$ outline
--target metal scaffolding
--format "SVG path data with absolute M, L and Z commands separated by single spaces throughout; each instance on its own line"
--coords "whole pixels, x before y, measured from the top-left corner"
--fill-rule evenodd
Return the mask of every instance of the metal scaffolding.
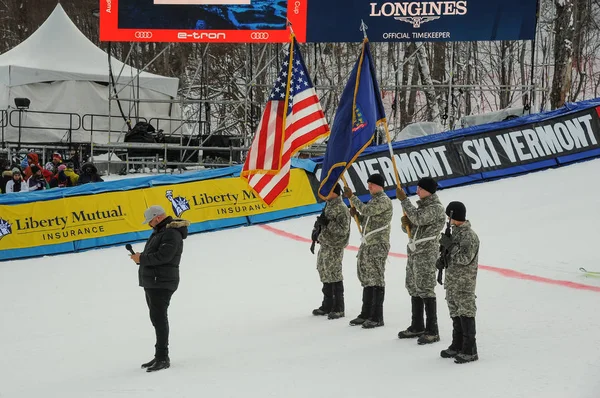
M 232 45 L 194 44 L 198 62 L 192 73 L 187 73 L 177 98 L 169 100 L 152 100 L 139 98 L 139 75 L 161 57 L 167 56 L 173 45 L 167 43 L 146 65 L 134 65 L 139 71 L 129 78 L 126 85 L 113 83 L 120 80 L 122 71 L 111 71 L 108 88 L 109 115 L 65 115 L 69 120 L 90 134 L 89 151 L 91 159 L 96 163 L 105 163 L 108 172 L 114 169 L 110 165 L 118 165 L 126 169 L 151 163 L 154 169 L 189 167 L 218 167 L 242 163 L 252 140 L 270 91 L 277 76 L 286 44 L 252 44 Z M 504 85 L 486 84 L 459 84 L 454 76 L 458 67 L 453 45 L 446 80 L 429 85 L 419 84 L 416 74 L 415 57 L 423 44 L 414 45 L 413 51 L 406 51 L 404 43 L 374 43 L 373 50 L 382 95 L 390 95 L 384 102 L 388 116 L 390 135 L 395 136 L 406 124 L 397 110 L 400 97 L 416 96 L 412 121 L 425 120 L 422 116 L 427 103 L 422 94 L 427 90 L 434 90 L 439 101 L 445 103 L 444 115 L 432 115 L 444 121 L 446 130 L 453 129 L 460 113 L 461 97 L 469 93 L 482 97 L 502 91 L 516 93 L 511 101 L 519 103 L 530 102 L 535 98 L 534 93 L 546 90 L 536 86 L 535 81 Z M 331 124 L 340 97 L 357 56 L 360 45 L 356 43 L 336 44 L 330 43 L 302 44 L 304 57 L 327 118 Z M 147 143 L 124 142 L 125 134 L 139 121 L 151 123 L 158 131 L 167 125 L 165 142 Z M 164 103 L 179 107 L 181 111 L 179 118 L 160 118 L 139 113 L 142 103 Z M 327 143 L 320 142 L 302 151 L 307 155 L 322 155 Z M 4 112 L 0 120 L 1 133 L 11 122 L 11 112 Z M 135 150 L 156 152 L 145 159 L 130 155 Z M 127 64 L 134 55 L 138 45 L 134 42 L 122 63 Z M 137 94 L 130 98 L 118 97 L 125 89 Z M 15 149 L 15 144 L 3 140 L 3 146 Z M 107 119 L 108 129 L 97 128 Z M 67 147 L 85 145 L 68 141 Z M 218 157 L 207 156 L 211 152 L 220 152 Z M 96 139 L 101 135 L 108 135 L 108 140 Z M 107 154 L 106 159 L 98 159 L 99 154 Z M 215 145 L 215 137 L 219 137 L 222 141 Z M 407 69 L 412 78 L 403 75 Z M 27 144 L 31 149 L 36 145 Z M 531 64 L 532 71 L 537 66 Z M 109 60 L 112 55 L 109 47 Z

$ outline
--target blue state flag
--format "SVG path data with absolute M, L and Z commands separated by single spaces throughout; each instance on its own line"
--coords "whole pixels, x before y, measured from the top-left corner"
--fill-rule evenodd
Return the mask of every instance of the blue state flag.
M 372 141 L 378 125 L 386 122 L 384 109 L 371 56 L 368 40 L 364 39 L 360 57 L 354 67 L 347 84 L 342 94 L 335 116 L 323 163 L 321 174 L 321 181 L 318 194 L 323 200 L 330 194 L 341 176 Z

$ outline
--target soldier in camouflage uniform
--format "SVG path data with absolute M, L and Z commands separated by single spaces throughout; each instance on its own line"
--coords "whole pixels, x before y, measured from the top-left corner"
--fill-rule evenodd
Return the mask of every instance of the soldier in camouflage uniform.
M 446 298 L 453 323 L 452 344 L 445 350 L 441 351 L 440 355 L 444 358 L 455 358 L 455 363 L 464 363 L 478 360 L 478 356 L 475 336 L 476 332 L 475 322 L 476 308 L 476 297 L 475 293 L 478 264 L 479 239 L 477 235 L 471 228 L 471 224 L 466 218 L 466 208 L 462 202 L 451 202 L 445 210 L 449 218 L 452 213 L 450 221 L 452 225 L 452 234 L 450 238 L 443 234 L 440 240 L 440 244 L 446 255 L 445 261 L 439 260 L 438 267 L 442 267 L 442 262 L 447 266 L 444 286 L 446 290 Z
M 435 291 L 436 281 L 436 263 L 439 253 L 438 239 L 445 222 L 444 208 L 435 192 L 437 191 L 437 182 L 430 177 L 420 179 L 417 186 L 417 194 L 419 198 L 416 208 L 407 197 L 402 188 L 397 188 L 397 196 L 400 200 L 405 214 L 402 218 L 402 229 L 405 233 L 409 227 L 411 234 L 407 250 L 408 258 L 406 272 L 405 285 L 411 298 L 412 318 L 411 325 L 405 330 L 399 332 L 398 337 L 402 339 L 418 337 L 418 344 L 427 344 L 439 341 L 439 334 L 437 320 L 437 308 Z M 423 314 L 425 308 L 426 324 L 424 323 Z
M 318 217 L 318 222 L 320 229 L 318 236 L 319 249 L 317 259 L 317 269 L 319 273 L 320 279 L 323 284 L 322 290 L 324 297 L 321 307 L 313 310 L 313 315 L 328 315 L 328 319 L 337 319 L 345 316 L 344 291 L 342 269 L 342 264 L 344 249 L 348 245 L 350 232 L 350 212 L 340 196 L 342 187 L 337 183 L 333 191 L 327 199 L 323 214 Z
M 372 196 L 370 201 L 364 204 L 356 197 L 348 187 L 344 187 L 344 196 L 348 198 L 353 206 L 350 212 L 359 216 L 359 221 L 363 228 L 357 263 L 358 276 L 363 288 L 363 303 L 360 315 L 349 323 L 353 326 L 360 325 L 366 329 L 384 326 L 383 311 L 383 305 L 385 293 L 385 265 L 390 247 L 390 232 L 393 213 L 393 206 L 391 201 L 384 191 L 385 181 L 383 176 L 379 174 L 373 174 L 368 179 L 368 189 Z

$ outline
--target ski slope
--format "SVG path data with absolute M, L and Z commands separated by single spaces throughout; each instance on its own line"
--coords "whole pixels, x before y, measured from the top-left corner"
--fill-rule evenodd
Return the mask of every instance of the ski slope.
M 310 254 L 308 240 L 314 219 L 314 215 L 271 224 L 194 235 L 187 238 L 181 268 L 182 281 L 170 307 L 172 368 L 148 375 L 139 365 L 153 356 L 154 335 L 141 288 L 137 287 L 137 267 L 130 261 L 124 248 L 117 247 L 72 254 L 0 263 L 0 302 L 3 310 L 0 331 L 0 398 L 76 397 L 287 397 L 429 397 L 492 398 L 497 397 L 592 398 L 600 395 L 600 357 L 598 304 L 600 300 L 600 278 L 585 277 L 577 269 L 600 270 L 598 221 L 600 217 L 600 188 L 597 183 L 600 159 L 575 165 L 487 183 L 440 191 L 442 203 L 460 199 L 467 205 L 467 215 L 481 239 L 477 324 L 480 361 L 460 366 L 439 357 L 439 351 L 450 345 L 451 325 L 442 287 L 437 286 L 439 323 L 442 342 L 419 347 L 414 340 L 399 340 L 396 333 L 410 324 L 410 301 L 404 286 L 406 236 L 400 231 L 400 205 L 396 199 L 391 253 L 386 274 L 385 327 L 369 330 L 348 326 L 348 321 L 360 311 L 361 288 L 356 276 L 356 251 L 351 247 L 345 253 L 346 319 L 331 321 L 310 314 L 320 303 L 320 284 L 315 267 L 317 256 Z M 350 245 L 359 246 L 359 234 L 353 225 Z M 141 251 L 142 242 L 133 245 Z

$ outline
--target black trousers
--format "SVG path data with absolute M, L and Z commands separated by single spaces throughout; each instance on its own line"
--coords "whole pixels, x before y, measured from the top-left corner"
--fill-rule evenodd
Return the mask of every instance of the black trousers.
M 168 309 L 174 291 L 164 289 L 144 288 L 146 300 L 149 310 L 150 319 L 154 327 L 156 336 L 155 353 L 155 357 L 160 360 L 165 359 L 168 355 L 168 340 L 169 336 Z

